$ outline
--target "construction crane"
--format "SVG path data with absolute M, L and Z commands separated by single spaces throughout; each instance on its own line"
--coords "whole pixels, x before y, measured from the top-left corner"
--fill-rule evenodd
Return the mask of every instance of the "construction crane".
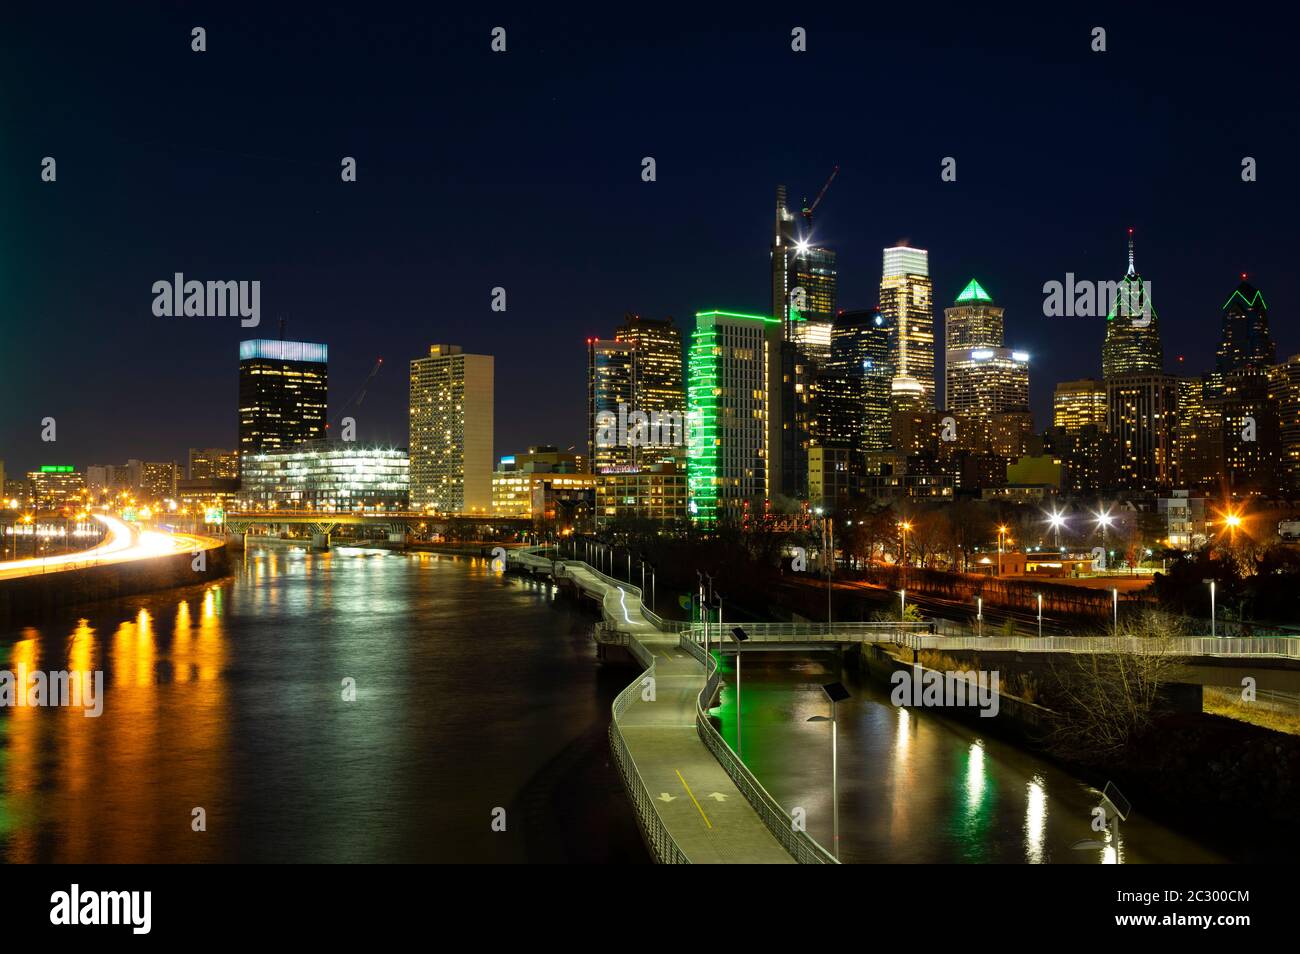
M 805 197 L 805 205 L 802 210 L 802 214 L 808 225 L 811 226 L 813 213 L 821 202 L 830 186 L 836 177 L 839 171 L 838 165 L 836 165 L 815 199 L 809 206 Z
M 360 407 L 363 402 L 369 386 L 376 376 L 383 364 L 383 360 L 380 356 L 358 390 L 339 410 L 340 420 L 351 409 Z

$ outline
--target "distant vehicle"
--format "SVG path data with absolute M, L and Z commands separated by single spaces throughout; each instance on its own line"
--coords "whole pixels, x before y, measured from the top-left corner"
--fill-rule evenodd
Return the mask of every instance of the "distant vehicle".
M 1285 540 L 1291 540 L 1300 539 L 1300 520 L 1294 520 L 1292 521 L 1280 521 L 1278 525 L 1278 532 L 1280 537 Z

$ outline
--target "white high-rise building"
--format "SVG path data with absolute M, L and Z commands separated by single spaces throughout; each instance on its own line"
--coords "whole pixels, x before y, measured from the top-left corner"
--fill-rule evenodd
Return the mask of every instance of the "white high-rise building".
M 493 469 L 494 357 L 464 353 L 460 346 L 434 344 L 427 357 L 410 361 L 410 501 L 412 509 L 450 513 L 491 514 L 491 484 Z
M 928 251 L 904 246 L 884 248 L 882 278 L 880 289 L 880 310 L 894 330 L 893 357 L 897 372 L 890 389 L 896 404 L 909 409 L 918 406 L 933 410 L 936 406 L 934 317 L 932 307 L 932 287 L 928 269 Z

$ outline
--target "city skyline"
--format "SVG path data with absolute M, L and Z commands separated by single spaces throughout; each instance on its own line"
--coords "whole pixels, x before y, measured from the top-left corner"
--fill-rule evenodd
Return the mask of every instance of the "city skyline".
M 33 316 L 47 343 L 0 380 L 0 446 L 14 474 L 48 462 L 86 463 L 125 456 L 182 461 L 189 446 L 234 446 L 227 357 L 241 339 L 284 336 L 329 344 L 336 400 L 358 389 L 378 356 L 389 362 L 370 385 L 357 439 L 405 444 L 405 363 L 436 341 L 454 341 L 498 360 L 497 455 L 543 441 L 564 447 L 584 444 L 583 341 L 607 332 L 627 310 L 688 325 L 695 313 L 717 307 L 764 315 L 770 306 L 771 195 L 784 182 L 794 209 L 813 197 L 835 165 L 841 170 L 817 211 L 813 238 L 837 254 L 839 309 L 869 309 L 878 305 L 879 250 L 904 240 L 930 250 L 936 336 L 942 333 L 941 309 L 975 276 L 1006 310 L 1006 337 L 1031 355 L 1031 404 L 1037 430 L 1047 425 L 1056 383 L 1099 375 L 1103 320 L 1042 317 L 1042 285 L 1071 273 L 1102 282 L 1122 274 L 1125 229 L 1136 228 L 1139 259 L 1160 311 L 1167 373 L 1201 374 L 1213 368 L 1222 304 L 1244 271 L 1272 305 L 1278 360 L 1300 352 L 1300 341 L 1284 317 L 1300 298 L 1277 208 L 1285 207 L 1294 188 L 1264 160 L 1287 151 L 1290 108 L 1266 88 L 1244 105 L 1200 84 L 1174 43 L 1143 41 L 1142 55 L 1184 77 L 1211 105 L 1176 124 L 1151 82 L 1122 70 L 1128 31 L 1139 32 L 1144 18 L 1134 13 L 1103 56 L 1081 48 L 1071 63 L 1102 71 L 1088 95 L 1095 109 L 1121 94 L 1132 110 L 1115 120 L 1149 149 L 1123 162 L 1074 160 L 1009 129 L 1064 80 L 1065 64 L 1047 68 L 1044 90 L 987 118 L 990 142 L 1007 133 L 1023 154 L 1013 163 L 941 131 L 1010 68 L 1022 30 L 1061 27 L 1047 18 L 986 40 L 1011 58 L 969 89 L 934 97 L 934 118 L 919 142 L 889 153 L 854 132 L 796 158 L 780 149 L 724 172 L 683 149 L 704 117 L 670 128 L 657 110 L 648 117 L 649 143 L 620 120 L 606 120 L 614 134 L 594 164 L 543 149 L 529 163 L 502 159 L 491 123 L 476 117 L 456 157 L 401 122 L 404 99 L 383 108 L 384 129 L 329 121 L 319 106 L 288 122 L 271 108 L 294 63 L 317 82 L 315 54 L 298 48 L 294 24 L 272 17 L 267 31 L 285 39 L 285 64 L 260 66 L 274 95 L 259 107 L 244 84 L 254 145 L 227 148 L 199 135 L 162 145 L 132 117 L 120 130 L 97 122 L 84 132 L 18 106 L 19 149 L 6 153 L 6 186 L 30 247 L 9 250 L 10 314 Z M 243 329 L 237 319 L 154 318 L 150 284 L 178 270 L 202 280 L 261 280 L 261 326 Z M 605 113 L 613 92 L 589 84 L 609 62 L 600 54 L 584 67 L 569 62 L 528 99 L 567 129 Z M 525 20 L 504 64 L 453 44 L 447 68 L 469 71 L 490 91 L 518 92 L 519 68 L 552 56 L 556 39 L 543 24 Z M 1162 155 L 1203 135 L 1215 114 L 1233 122 L 1242 146 L 1215 148 L 1213 162 L 1162 169 Z M 752 30 L 732 36 L 673 36 L 756 68 L 786 52 Z M 815 53 L 794 68 L 833 83 L 847 76 L 830 54 L 855 35 L 811 28 Z M 206 183 L 182 248 L 158 244 L 151 232 L 177 222 L 171 209 L 197 175 Z M 145 102 L 166 113 L 180 97 L 212 98 L 220 84 L 204 74 L 188 73 L 176 91 L 149 89 Z M 159 182 L 128 179 L 120 198 L 100 189 L 103 179 L 143 162 L 170 170 Z M 244 235 L 231 222 L 267 206 L 283 210 L 283 224 Z M 417 167 L 425 161 L 466 181 L 466 196 L 449 195 Z M 435 226 L 395 204 L 399 193 L 408 207 L 444 207 L 454 227 Z M 92 412 L 78 407 L 60 374 L 103 396 Z M 915 40 L 935 46 L 968 23 L 958 15 Z M 130 72 L 103 92 L 107 102 L 143 92 Z M 122 203 L 128 199 L 158 216 L 149 229 L 132 225 Z M 402 49 L 396 24 L 366 20 L 368 33 Z M 248 35 L 214 21 L 213 32 L 252 56 Z M 70 32 L 73 48 L 113 25 L 90 20 Z M 379 251 L 359 251 L 352 237 L 381 223 Z M 340 183 L 336 165 L 342 155 L 357 155 L 358 182 Z M 481 189 L 504 166 L 521 178 L 498 194 Z M 58 182 L 40 182 L 38 159 L 62 156 Z M 1240 155 L 1261 158 L 1259 182 L 1240 181 Z M 114 376 L 129 361 L 149 366 L 148 384 Z M 346 18 L 326 31 L 328 48 L 349 46 Z M 185 21 L 163 20 L 142 29 L 152 44 Z M 494 228 L 507 207 L 523 226 L 513 238 Z M 648 152 L 659 159 L 656 182 L 642 182 L 639 162 Z M 41 443 L 40 419 L 59 420 L 59 442 Z M 957 157 L 957 182 L 940 181 L 940 159 Z M 535 243 L 540 228 L 553 233 L 559 257 Z M 583 43 L 610 24 L 598 21 L 566 42 Z M 505 313 L 490 310 L 497 286 L 509 296 Z M 814 112 L 848 102 L 845 85 Z M 153 386 L 178 392 L 177 401 L 154 401 Z M 593 189 L 607 212 L 576 200 Z M 1178 198 L 1179 188 L 1197 190 L 1195 209 Z M 940 91 L 951 68 L 939 66 L 931 88 Z M 333 132 L 318 138 L 302 135 L 307 123 Z M 406 82 L 415 80 L 401 64 L 386 67 Z M 20 267 L 39 254 L 43 270 Z M 689 74 L 661 81 L 685 87 Z M 723 124 L 739 134 L 743 116 Z

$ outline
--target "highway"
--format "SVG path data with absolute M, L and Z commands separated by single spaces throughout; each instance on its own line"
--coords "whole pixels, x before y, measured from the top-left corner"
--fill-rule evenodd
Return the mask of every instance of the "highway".
M 178 553 L 189 553 L 219 545 L 221 541 L 208 537 L 135 528 L 117 518 L 103 514 L 92 514 L 94 518 L 106 526 L 107 534 L 103 541 L 91 549 L 67 554 L 27 558 L 0 562 L 0 579 L 10 579 L 170 555 Z

